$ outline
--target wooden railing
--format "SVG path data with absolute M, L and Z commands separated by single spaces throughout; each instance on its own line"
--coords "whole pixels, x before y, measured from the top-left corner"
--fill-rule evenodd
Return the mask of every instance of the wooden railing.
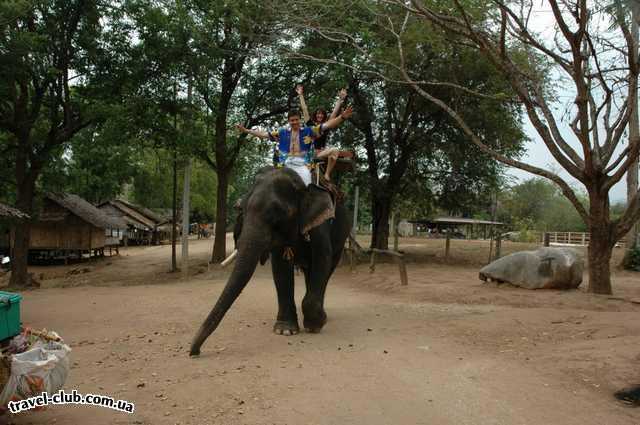
M 549 245 L 564 245 L 587 246 L 589 245 L 590 237 L 590 233 L 582 232 L 547 232 L 542 234 L 543 236 L 543 243 L 545 243 L 544 238 L 548 238 Z M 617 244 L 617 246 L 624 245 L 625 241 L 623 237 Z

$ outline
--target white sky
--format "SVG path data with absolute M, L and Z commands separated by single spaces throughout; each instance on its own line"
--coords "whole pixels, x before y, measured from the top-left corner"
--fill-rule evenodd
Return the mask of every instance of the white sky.
M 531 141 L 526 144 L 527 151 L 523 158 L 525 162 L 542 168 L 556 171 L 563 170 L 559 174 L 571 184 L 583 189 L 583 185 L 566 173 L 549 152 L 526 115 L 524 127 Z M 555 21 L 553 14 L 547 1 L 537 0 L 530 23 L 533 30 L 541 34 L 542 38 L 547 41 L 547 45 L 552 46 L 555 33 L 554 25 Z M 557 119 L 567 107 L 567 102 L 571 102 L 574 96 L 570 87 L 570 83 L 563 82 L 558 78 L 559 89 L 558 90 L 559 101 L 555 106 Z M 610 199 L 612 203 L 626 200 L 626 181 L 624 177 L 619 184 L 614 186 L 610 192 Z M 581 148 L 572 130 L 562 122 L 560 130 L 565 139 L 580 153 Z M 508 174 L 517 178 L 521 181 L 534 177 L 534 175 L 511 167 Z M 567 86 L 564 90 L 562 85 Z

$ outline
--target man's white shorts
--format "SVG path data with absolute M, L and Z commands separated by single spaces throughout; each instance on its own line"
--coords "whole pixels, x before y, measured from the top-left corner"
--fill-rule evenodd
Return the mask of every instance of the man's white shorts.
M 286 160 L 284 165 L 289 168 L 295 171 L 302 179 L 306 186 L 312 183 L 311 173 L 305 162 L 304 158 L 299 157 L 295 157 L 290 156 Z

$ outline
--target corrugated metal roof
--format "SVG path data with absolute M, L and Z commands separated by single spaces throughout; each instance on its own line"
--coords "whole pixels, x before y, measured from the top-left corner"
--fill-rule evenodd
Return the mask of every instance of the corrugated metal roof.
M 409 220 L 409 222 L 416 223 L 420 223 L 449 224 L 469 224 L 492 225 L 502 225 L 505 223 L 483 220 L 466 218 L 450 217 L 440 217 L 435 219 L 413 220 Z

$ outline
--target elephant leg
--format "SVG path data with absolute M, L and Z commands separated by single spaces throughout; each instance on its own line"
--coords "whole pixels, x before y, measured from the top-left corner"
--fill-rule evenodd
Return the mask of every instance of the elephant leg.
M 329 278 L 334 267 L 331 242 L 329 236 L 329 229 L 324 227 L 330 225 L 326 223 L 310 231 L 311 243 L 311 259 L 309 268 L 305 270 L 305 276 L 307 291 L 302 302 L 302 309 L 304 317 L 304 326 L 307 331 L 314 333 L 319 332 L 326 322 L 327 316 L 324 310 L 324 300 L 326 288 Z
M 276 321 L 274 325 L 274 333 L 281 335 L 293 335 L 299 333 L 299 328 L 295 303 L 294 294 L 294 283 L 293 262 L 282 257 L 284 253 L 282 248 L 272 250 L 272 260 L 271 260 L 273 276 L 276 288 L 278 300 L 278 313 Z

